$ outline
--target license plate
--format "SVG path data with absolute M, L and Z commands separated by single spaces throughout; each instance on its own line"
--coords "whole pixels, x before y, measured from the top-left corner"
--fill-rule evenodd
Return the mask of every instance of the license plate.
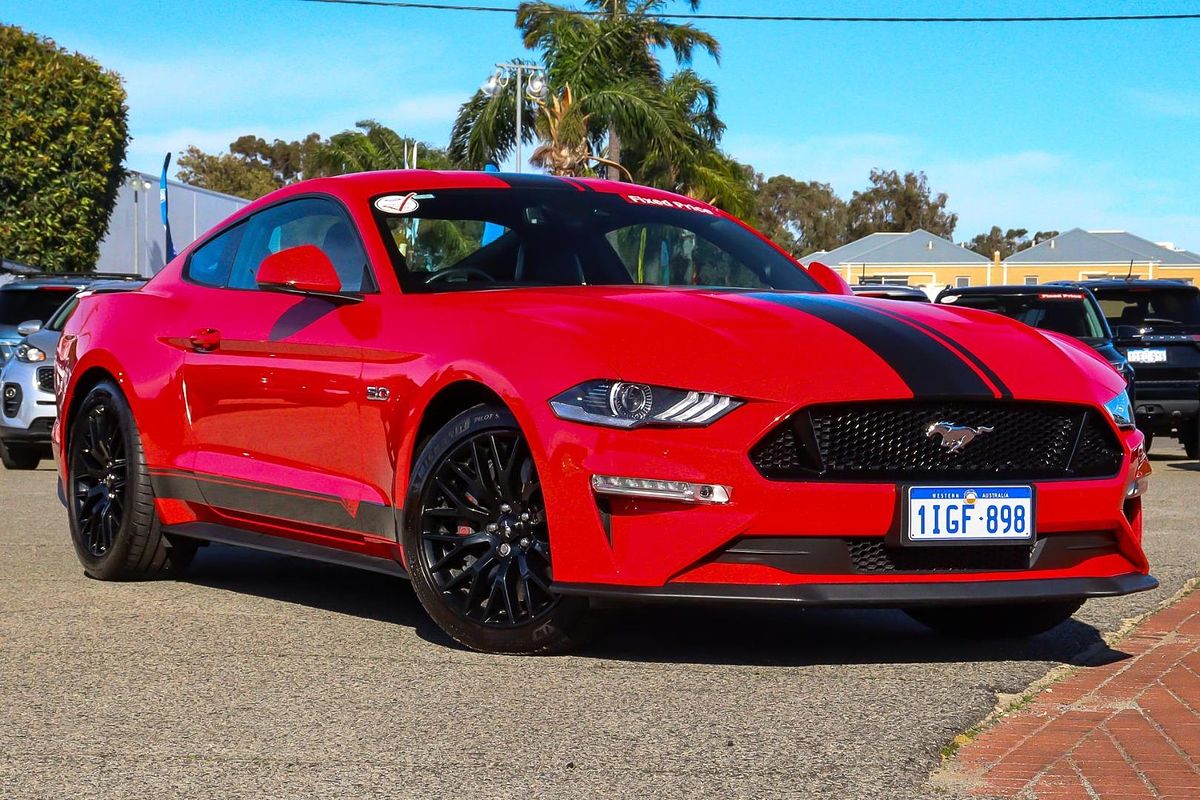
M 1026 542 L 1034 539 L 1034 494 L 1031 486 L 949 486 L 927 487 L 908 487 L 906 542 L 913 544 L 955 542 Z
M 1127 352 L 1127 360 L 1133 363 L 1142 363 L 1147 364 L 1167 362 L 1167 353 L 1166 349 L 1156 349 L 1147 348 L 1143 349 L 1132 349 Z

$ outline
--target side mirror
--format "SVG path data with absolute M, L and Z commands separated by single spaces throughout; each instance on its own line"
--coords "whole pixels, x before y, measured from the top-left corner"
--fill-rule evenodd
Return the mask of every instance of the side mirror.
M 301 245 L 282 250 L 270 255 L 262 261 L 256 275 L 256 284 L 263 290 L 349 299 L 351 296 L 341 294 L 341 281 L 329 257 L 315 245 Z
M 817 261 L 811 261 L 807 267 L 807 273 L 824 289 L 831 294 L 850 295 L 853 294 L 848 283 L 833 269 Z
M 1127 341 L 1139 339 L 1142 335 L 1142 330 L 1139 326 L 1129 325 L 1117 325 L 1114 330 L 1115 338 L 1119 341 Z
M 42 321 L 38 320 L 29 320 L 19 324 L 17 328 L 18 335 L 23 337 L 31 335 L 41 330 L 43 325 Z

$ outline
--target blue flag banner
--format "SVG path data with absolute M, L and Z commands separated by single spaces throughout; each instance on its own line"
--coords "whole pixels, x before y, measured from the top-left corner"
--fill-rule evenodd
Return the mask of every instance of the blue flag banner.
M 176 256 L 172 239 L 168 211 L 168 184 L 167 173 L 172 154 L 168 153 L 165 158 L 163 163 L 160 181 L 160 203 L 161 217 L 165 232 L 165 242 L 166 262 L 171 261 Z
M 484 228 L 481 240 L 481 245 L 485 246 L 499 238 L 504 232 L 504 228 L 496 223 L 486 222 Z M 488 173 L 498 173 L 499 169 L 495 164 L 489 163 L 484 166 L 484 171 Z

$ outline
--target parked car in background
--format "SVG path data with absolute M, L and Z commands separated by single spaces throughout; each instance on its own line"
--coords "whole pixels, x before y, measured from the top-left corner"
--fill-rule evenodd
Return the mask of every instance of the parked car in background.
M 17 330 L 22 323 L 37 321 L 44 322 L 77 290 L 103 279 L 117 280 L 134 278 L 132 276 L 103 274 L 99 273 L 71 273 L 39 274 L 19 274 L 0 286 L 0 367 L 11 359 L 22 337 Z
M 702 201 L 628 183 L 534 175 L 415 171 L 366 173 L 298 182 L 259 199 L 198 240 L 137 292 L 83 297 L 57 348 L 60 416 L 53 430 L 71 540 L 87 575 L 110 581 L 174 574 L 204 540 L 255 547 L 410 577 L 421 604 L 449 636 L 480 651 L 559 652 L 579 642 L 591 598 L 703 600 L 899 607 L 932 628 L 963 635 L 1029 636 L 1067 620 L 1085 600 L 1154 588 L 1142 542 L 1142 500 L 1149 469 L 1123 380 L 1082 343 L 971 309 L 854 298 L 839 275 L 815 262 L 803 267 L 731 216 Z
M 13 356 L 0 369 L 0 460 L 5 468 L 12 470 L 33 470 L 42 460 L 51 458 L 51 428 L 57 414 L 54 390 L 54 357 L 62 328 L 82 296 L 96 292 L 132 290 L 143 285 L 141 281 L 123 280 L 119 281 L 108 280 L 95 283 L 72 294 L 42 326 L 38 320 L 31 320 L 18 327 L 18 332 L 26 335 L 15 347 Z
M 1137 386 L 1136 413 L 1138 426 L 1147 436 L 1147 447 L 1154 436 L 1178 437 L 1190 458 L 1200 458 L 1200 288 L 1172 280 L 1144 280 L 1107 279 L 1055 284 L 1086 288 L 1094 294 L 1115 335 L 1116 347 L 1125 355 L 1135 372 Z
M 931 301 L 929 297 L 922 289 L 917 287 L 901 285 L 869 284 L 856 284 L 850 286 L 851 290 L 857 296 L 927 303 Z
M 1115 345 L 1114 336 L 1095 297 L 1087 288 L 1034 285 L 1013 285 L 952 288 L 944 289 L 936 298 L 937 303 L 979 309 L 1001 314 L 1034 327 L 1071 336 L 1084 342 L 1097 351 L 1126 381 L 1132 398 L 1135 392 L 1134 370 L 1124 355 Z

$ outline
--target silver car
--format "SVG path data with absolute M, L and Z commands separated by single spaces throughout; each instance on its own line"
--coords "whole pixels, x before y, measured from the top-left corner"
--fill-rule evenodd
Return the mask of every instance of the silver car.
M 123 281 L 119 282 L 106 281 L 95 283 L 74 293 L 58 308 L 44 325 L 38 320 L 30 320 L 18 326 L 15 332 L 23 338 L 10 345 L 11 355 L 0 370 L 0 461 L 9 470 L 33 470 L 42 460 L 51 458 L 51 429 L 57 414 L 54 381 L 54 356 L 63 326 L 82 296 L 88 293 L 131 290 L 142 286 L 141 282 Z

